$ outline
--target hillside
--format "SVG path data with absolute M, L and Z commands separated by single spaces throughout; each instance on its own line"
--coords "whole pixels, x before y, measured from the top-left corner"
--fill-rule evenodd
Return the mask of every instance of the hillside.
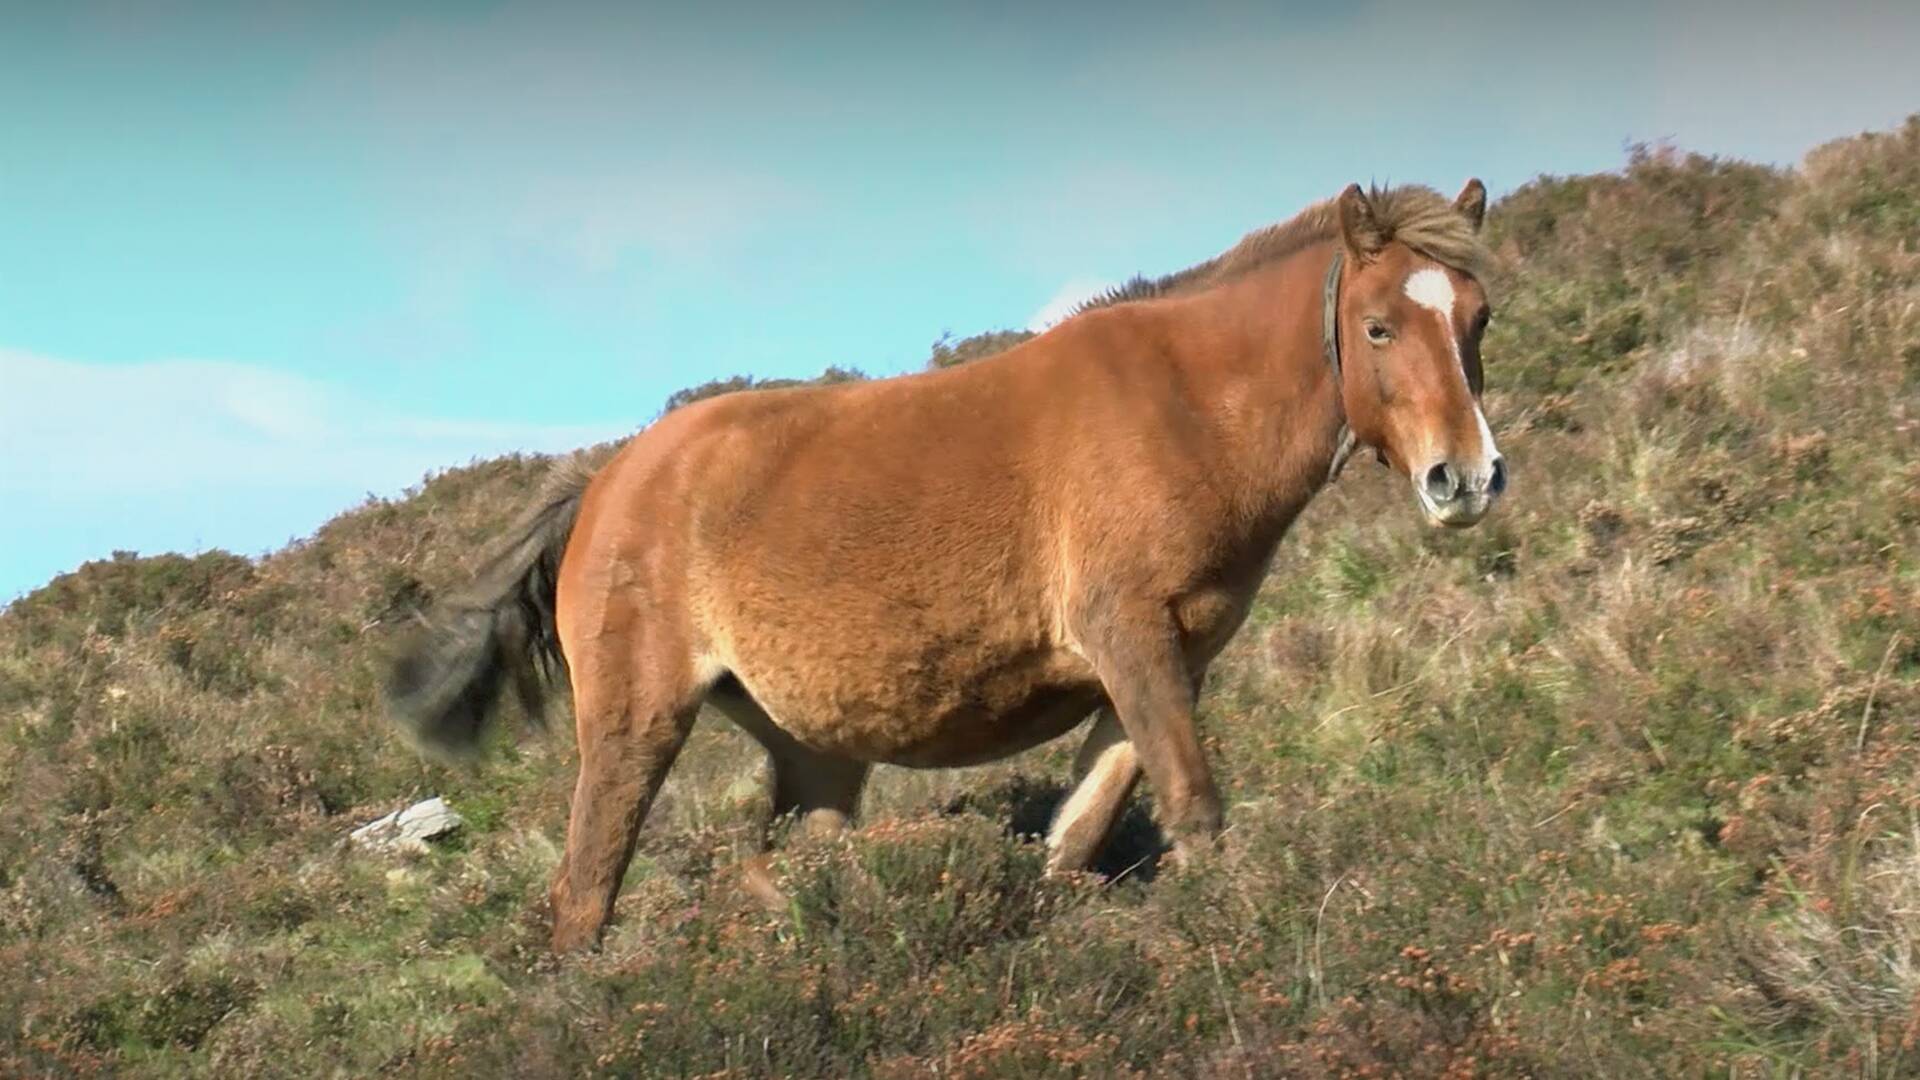
M 1210 675 L 1202 721 L 1231 810 L 1223 849 L 1196 872 L 1161 871 L 1143 805 L 1099 876 L 1049 883 L 1029 838 L 1067 773 L 1068 745 L 965 773 L 880 772 L 857 837 L 783 850 L 793 910 L 769 917 L 715 876 L 745 849 L 759 792 L 756 753 L 720 723 L 702 723 L 653 814 L 603 953 L 557 963 L 544 952 L 541 901 L 564 831 L 571 737 L 507 732 L 477 768 L 426 766 L 400 745 L 374 707 L 381 655 L 413 608 L 459 581 L 539 482 L 546 462 L 521 456 L 447 470 L 402 499 L 369 501 L 273 556 L 115 557 L 62 576 L 0 612 L 0 1044 L 0 1075 L 210 1075 L 1389 1076 L 1920 1075 L 1920 220 L 1920 116 L 1893 132 L 1838 140 L 1788 172 L 1662 150 L 1637 150 L 1619 173 L 1534 181 L 1495 205 L 1488 412 L 1514 465 L 1515 489 L 1489 522 L 1465 534 L 1426 529 L 1382 469 L 1357 462 L 1289 537 L 1251 618 Z M 444 794 L 471 826 L 428 856 L 381 858 L 342 846 L 348 829 L 429 794 Z M 963 362 L 1018 335 L 939 345 L 933 363 Z

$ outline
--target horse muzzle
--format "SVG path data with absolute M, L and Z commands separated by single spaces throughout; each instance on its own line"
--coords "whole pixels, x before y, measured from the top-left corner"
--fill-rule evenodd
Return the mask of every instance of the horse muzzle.
M 1508 485 L 1508 471 L 1503 458 L 1496 455 L 1485 465 L 1469 465 L 1445 461 L 1437 462 L 1412 477 L 1416 496 L 1430 523 L 1457 528 L 1470 527 L 1483 519 L 1505 492 Z

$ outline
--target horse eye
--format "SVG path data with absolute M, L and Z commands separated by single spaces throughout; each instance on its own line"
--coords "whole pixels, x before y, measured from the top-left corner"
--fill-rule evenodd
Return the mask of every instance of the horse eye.
M 1392 334 L 1383 324 L 1369 319 L 1365 325 L 1365 330 L 1368 340 L 1376 345 L 1382 345 L 1391 340 Z

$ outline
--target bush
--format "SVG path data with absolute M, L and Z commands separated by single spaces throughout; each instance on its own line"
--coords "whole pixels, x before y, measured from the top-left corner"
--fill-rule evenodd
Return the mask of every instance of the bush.
M 933 344 L 927 366 L 930 370 L 954 366 L 1001 353 L 1036 336 L 1033 332 L 1022 330 L 987 331 L 954 342 L 950 334 L 945 334 Z
M 1223 841 L 1188 870 L 1161 867 L 1141 799 L 1102 874 L 1049 881 L 1035 836 L 1061 793 L 1071 746 L 959 774 L 877 770 L 862 830 L 840 841 L 785 843 L 773 859 L 791 902 L 771 914 L 745 897 L 726 868 L 756 847 L 757 751 L 723 723 L 698 725 L 649 820 L 603 953 L 556 962 L 545 954 L 545 891 L 559 858 L 573 769 L 566 737 L 510 739 L 478 770 L 423 764 L 398 743 L 376 708 L 380 658 L 413 607 L 456 586 L 543 480 L 548 459 L 516 455 L 436 473 L 401 499 L 369 501 L 273 556 L 115 556 L 62 576 L 0 613 L 0 1036 L 0 1074 L 1057 1076 L 1912 1075 L 1917 1057 L 1914 821 L 1920 820 L 1920 438 L 1910 405 L 1920 355 L 1913 191 L 1920 190 L 1920 119 L 1825 146 L 1791 172 L 1643 147 L 1616 174 L 1536 180 L 1493 208 L 1495 330 L 1488 347 L 1488 411 L 1516 473 L 1513 497 L 1473 533 L 1422 530 L 1400 484 L 1358 463 L 1297 524 L 1240 633 L 1209 671 L 1200 726 L 1230 811 Z M 351 827 L 435 793 L 470 817 L 462 838 L 419 856 L 380 857 L 340 844 Z M 934 345 L 931 367 L 994 355 L 1029 336 L 1015 330 Z M 776 384 L 742 377 L 690 389 L 668 404 Z

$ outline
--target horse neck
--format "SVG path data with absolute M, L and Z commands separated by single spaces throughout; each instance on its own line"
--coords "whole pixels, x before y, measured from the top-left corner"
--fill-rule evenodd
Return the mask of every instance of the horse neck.
M 1275 541 L 1309 500 L 1326 484 L 1345 428 L 1337 379 L 1326 358 L 1323 343 L 1324 276 L 1333 245 L 1319 244 L 1194 296 L 1179 308 L 1179 317 L 1194 320 L 1189 332 L 1170 335 L 1183 344 L 1175 356 L 1189 370 L 1203 409 L 1210 414 L 1221 456 L 1219 477 L 1231 485 L 1235 503 L 1255 533 Z

